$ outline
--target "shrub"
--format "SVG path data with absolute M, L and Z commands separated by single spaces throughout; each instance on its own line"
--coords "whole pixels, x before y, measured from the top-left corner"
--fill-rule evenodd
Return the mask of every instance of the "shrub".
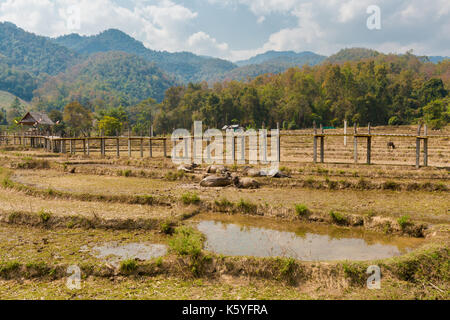
M 200 254 L 203 247 L 203 237 L 201 233 L 195 230 L 190 227 L 183 226 L 176 229 L 175 233 L 168 243 L 172 251 L 182 256 L 188 255 L 193 257 L 197 257 Z
M 174 230 L 173 226 L 174 224 L 172 222 L 168 221 L 164 222 L 162 222 L 160 226 L 160 229 L 162 233 L 170 235 L 173 234 Z
M 345 216 L 337 212 L 331 211 L 330 212 L 330 216 L 335 223 L 339 224 L 343 224 L 347 221 L 346 220 Z
M 257 205 L 250 202 L 241 198 L 239 202 L 237 204 L 237 208 L 242 212 L 248 214 L 256 213 L 257 211 Z
M 129 259 L 121 262 L 120 267 L 120 271 L 124 273 L 130 273 L 136 270 L 138 266 L 137 263 L 134 259 Z
M 215 205 L 219 211 L 224 211 L 229 208 L 233 208 L 234 204 L 227 199 L 225 198 L 223 198 L 219 200 L 215 200 Z
M 397 219 L 397 221 L 401 229 L 404 230 L 410 223 L 409 219 L 410 220 L 409 216 L 405 215 L 401 217 Z
M 391 181 L 387 181 L 383 183 L 383 189 L 390 190 L 396 190 L 400 189 L 400 184 L 396 183 L 398 182 Z
M 183 204 L 187 205 L 192 204 L 197 204 L 201 201 L 198 195 L 194 192 L 187 192 L 182 195 L 181 199 L 183 203 Z
M 47 211 L 46 211 L 43 209 L 41 209 L 38 213 L 38 214 L 42 221 L 44 223 L 48 222 L 51 217 L 51 212 Z
M 310 212 L 306 205 L 302 204 L 296 204 L 295 207 L 295 211 L 298 216 L 306 216 Z

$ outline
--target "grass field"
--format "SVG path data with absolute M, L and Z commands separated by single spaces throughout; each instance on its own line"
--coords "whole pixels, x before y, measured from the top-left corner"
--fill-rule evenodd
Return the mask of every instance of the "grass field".
M 282 144 L 282 169 L 290 178 L 254 178 L 261 184 L 259 189 L 239 189 L 233 186 L 214 188 L 199 187 L 207 166 L 198 167 L 194 173 L 180 173 L 170 159 L 140 157 L 137 150 L 132 159 L 107 156 L 59 155 L 22 147 L 0 146 L 0 299 L 302 299 L 448 299 L 450 291 L 449 237 L 450 231 L 450 147 L 448 139 L 431 146 L 430 167 L 416 169 L 407 144 L 400 144 L 398 154 L 388 152 L 383 141 L 375 143 L 375 164 L 369 166 L 352 164 L 352 141 L 345 149 L 341 140 L 329 141 L 325 164 L 312 164 L 309 142 L 300 145 L 297 137 L 288 137 Z M 229 226 L 217 231 L 225 234 L 232 229 L 231 224 L 238 226 L 237 231 L 249 237 L 262 230 L 291 238 L 300 243 L 326 236 L 329 241 L 363 241 L 370 246 L 395 246 L 409 248 L 408 252 L 370 260 L 325 260 L 303 261 L 284 256 L 259 257 L 223 254 L 205 249 L 210 240 L 197 230 L 198 223 L 210 218 Z M 382 271 L 381 290 L 368 290 L 366 268 L 371 265 L 379 265 Z M 67 267 L 75 265 L 81 269 L 82 287 L 78 291 L 66 288 Z M 140 245 L 161 246 L 167 249 L 164 255 L 141 258 Z M 243 165 L 232 168 L 234 174 L 242 175 Z M 396 132 L 409 132 L 413 127 L 398 127 Z M 95 255 L 98 249 L 109 248 L 104 256 Z M 374 128 L 384 133 L 388 128 Z M 448 127 L 441 132 L 448 134 Z M 127 256 L 136 250 L 136 255 Z

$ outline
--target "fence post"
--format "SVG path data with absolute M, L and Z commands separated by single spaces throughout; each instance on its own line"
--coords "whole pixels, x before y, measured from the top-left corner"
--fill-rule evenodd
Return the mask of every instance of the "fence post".
M 423 139 L 424 143 L 424 166 L 427 167 L 428 165 L 428 131 L 427 124 L 425 124 L 424 127 L 424 134 L 425 138 Z
M 89 137 L 87 138 L 86 139 L 86 146 L 87 154 L 89 157 L 90 153 L 90 141 Z
M 367 164 L 370 165 L 371 163 L 371 139 L 372 141 L 371 132 L 371 126 L 369 122 L 368 125 L 368 129 L 367 146 Z
M 167 147 L 166 138 L 163 138 L 163 142 L 164 154 L 164 158 L 167 158 Z
M 354 162 L 357 163 L 358 163 L 358 150 L 357 133 L 357 123 L 354 123 Z
M 313 125 L 314 130 L 313 145 L 313 162 L 316 163 L 317 163 L 317 130 L 316 123 L 314 120 Z
M 131 133 L 129 128 L 128 131 L 128 155 L 131 159 L 132 154 L 131 147 Z
M 281 163 L 281 138 L 280 125 L 278 121 L 277 123 L 277 131 L 278 135 L 277 148 L 277 162 L 280 163 Z
M 142 159 L 144 157 L 143 144 L 143 139 L 141 136 L 140 143 L 140 155 Z
M 324 131 L 323 126 L 324 125 L 320 124 L 320 129 L 321 133 L 320 140 L 320 162 L 323 163 L 324 163 Z
M 418 127 L 417 131 L 416 146 L 416 168 L 420 168 L 420 140 L 419 135 L 420 137 L 421 128 L 422 124 L 419 124 Z

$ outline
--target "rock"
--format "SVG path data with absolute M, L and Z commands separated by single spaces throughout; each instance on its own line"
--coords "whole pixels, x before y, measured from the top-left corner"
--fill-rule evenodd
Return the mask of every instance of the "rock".
M 243 178 L 235 178 L 234 181 L 235 186 L 239 188 L 248 189 L 252 189 L 259 188 L 260 184 L 255 180 L 251 178 L 245 177 Z
M 228 175 L 224 176 L 210 175 L 212 176 L 208 176 L 205 178 L 200 182 L 200 186 L 205 187 L 224 187 L 230 185 L 231 185 L 232 181 L 231 177 Z

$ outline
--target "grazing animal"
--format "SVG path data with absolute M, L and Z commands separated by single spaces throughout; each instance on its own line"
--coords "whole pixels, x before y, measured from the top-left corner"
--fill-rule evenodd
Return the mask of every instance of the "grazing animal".
M 251 178 L 245 177 L 243 178 L 235 177 L 233 180 L 234 185 L 238 188 L 248 189 L 252 189 L 259 188 L 260 184 L 255 180 Z
M 228 170 L 225 166 L 221 165 L 210 165 L 212 166 L 208 166 L 206 170 L 207 173 L 222 173 L 222 174 L 229 171 Z
M 396 149 L 396 148 L 395 144 L 391 141 L 387 143 L 388 150 L 389 149 L 393 149 L 392 150 Z
M 200 182 L 200 186 L 205 187 L 224 187 L 232 184 L 232 180 L 231 175 L 227 174 L 223 176 L 212 175 L 206 177 Z
M 261 171 L 258 169 L 253 168 L 249 167 L 245 167 L 243 171 L 243 174 L 250 177 L 258 177 L 262 176 Z

